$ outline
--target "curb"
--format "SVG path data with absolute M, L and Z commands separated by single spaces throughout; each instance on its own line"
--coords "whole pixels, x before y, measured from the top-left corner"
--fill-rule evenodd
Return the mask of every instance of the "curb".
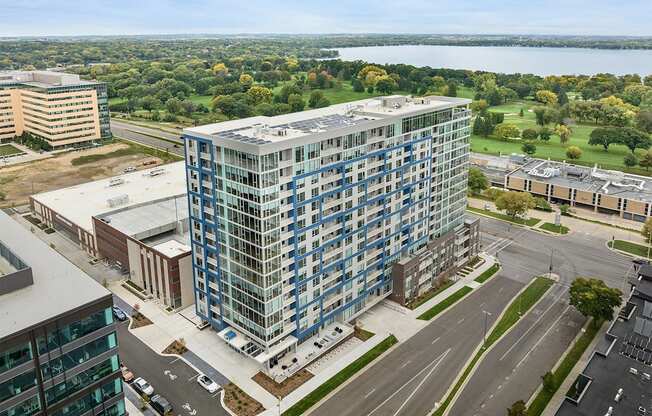
M 571 231 L 569 228 L 569 232 L 565 234 L 560 234 L 552 232 L 549 232 L 545 230 L 538 228 L 541 225 L 547 221 L 540 219 L 540 221 L 533 226 L 529 226 L 525 224 L 521 224 L 502 219 L 491 216 L 480 212 L 466 210 L 470 213 L 499 221 L 510 224 L 514 226 L 519 227 L 541 233 L 557 237 L 570 235 Z M 492 210 L 488 212 L 493 212 Z
M 632 258 L 637 259 L 652 260 L 652 258 L 648 258 L 641 256 L 636 255 L 622 250 L 613 248 L 609 246 L 609 242 L 613 240 L 607 240 L 609 241 L 605 242 L 605 246 L 610 250 L 616 253 Z M 642 244 L 634 243 L 635 244 L 641 245 Z M 651 252 L 652 254 L 652 250 L 651 248 Z
M 444 411 L 443 416 L 448 416 L 451 409 L 468 383 L 470 381 L 482 362 L 487 353 L 488 353 L 506 336 L 511 333 L 513 329 L 526 314 L 524 314 L 515 323 L 515 324 L 499 337 L 479 358 L 476 364 L 471 370 L 463 383 L 452 398 L 446 410 Z M 478 352 L 482 350 L 483 344 L 482 341 L 476 348 L 465 364 L 460 374 L 449 387 L 449 388 L 444 396 L 443 401 L 447 398 L 463 373 Z M 507 310 L 512 303 L 511 301 L 503 310 L 494 323 L 488 331 L 489 335 L 493 331 L 507 311 Z M 550 287 L 538 301 L 531 306 L 527 313 L 528 315 L 545 297 L 545 296 L 554 285 L 554 283 Z M 518 298 L 529 286 L 529 284 L 523 287 L 513 298 L 514 299 Z M 434 408 L 428 415 L 429 416 L 433 415 L 438 408 Z

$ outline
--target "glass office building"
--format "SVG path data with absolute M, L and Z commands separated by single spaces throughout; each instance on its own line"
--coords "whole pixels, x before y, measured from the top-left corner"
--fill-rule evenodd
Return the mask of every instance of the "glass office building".
M 0 385 L 0 416 L 24 416 L 43 415 L 66 416 L 121 416 L 125 414 L 124 398 L 120 373 L 117 338 L 113 319 L 111 294 L 99 284 L 67 261 L 5 214 L 0 212 L 0 284 Z
M 389 96 L 274 117 L 255 117 L 184 130 L 197 314 L 219 331 L 229 327 L 248 336 L 250 343 L 245 352 L 253 355 L 274 351 L 282 354 L 333 322 L 347 322 L 392 293 L 391 266 L 401 258 L 419 251 L 430 241 L 457 229 L 464 224 L 470 132 L 470 100 L 446 97 L 422 97 Z

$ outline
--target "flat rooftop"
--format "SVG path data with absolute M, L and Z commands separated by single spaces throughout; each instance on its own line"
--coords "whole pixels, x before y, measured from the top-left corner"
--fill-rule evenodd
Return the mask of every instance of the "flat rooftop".
M 652 202 L 652 178 L 616 171 L 606 170 L 593 167 L 593 168 L 565 163 L 538 159 L 528 159 L 521 167 L 509 174 L 510 177 L 529 179 L 590 192 L 594 192 L 616 197 L 647 202 Z
M 79 75 L 59 72 L 47 71 L 0 71 L 0 87 L 4 85 L 10 85 L 19 84 L 43 88 L 50 88 L 66 86 L 83 85 L 93 85 L 98 83 L 94 81 L 81 80 Z
M 646 331 L 641 322 L 648 321 L 652 324 L 652 304 L 636 296 L 632 296 L 628 305 L 622 311 L 633 310 L 630 317 L 619 316 L 598 346 L 582 374 L 590 379 L 590 383 L 577 405 L 566 399 L 557 412 L 556 416 L 601 416 L 607 414 L 609 407 L 613 407 L 613 415 L 637 415 L 639 407 L 645 408 L 649 416 L 652 411 L 652 381 L 646 379 L 644 374 L 652 375 L 652 340 Z M 618 403 L 614 399 L 620 387 L 623 389 L 623 397 Z
M 0 296 L 0 340 L 21 330 L 38 324 L 43 321 L 91 303 L 110 294 L 110 292 L 47 245 L 28 230 L 16 222 L 4 212 L 0 211 L 0 242 L 18 256 L 32 270 L 33 284 Z
M 53 191 L 33 195 L 32 198 L 87 231 L 93 233 L 92 218 L 123 207 L 140 205 L 154 201 L 181 195 L 186 193 L 186 176 L 184 162 L 177 162 L 95 181 Z
M 218 140 L 229 140 L 258 145 L 280 142 L 290 139 L 341 129 L 375 120 L 449 108 L 470 104 L 471 100 L 461 98 L 432 96 L 416 98 L 395 95 L 393 96 L 380 97 L 333 105 L 322 108 L 270 117 L 264 116 L 259 116 L 184 129 L 184 134 L 210 138 Z

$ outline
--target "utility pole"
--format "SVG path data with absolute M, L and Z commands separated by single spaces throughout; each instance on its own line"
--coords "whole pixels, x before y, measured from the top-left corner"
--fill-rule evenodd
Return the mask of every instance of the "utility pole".
M 488 317 L 492 315 L 490 312 L 483 310 L 484 318 L 485 316 L 484 323 L 484 328 L 483 345 L 483 349 L 487 348 L 486 347 L 486 345 L 487 329 Z

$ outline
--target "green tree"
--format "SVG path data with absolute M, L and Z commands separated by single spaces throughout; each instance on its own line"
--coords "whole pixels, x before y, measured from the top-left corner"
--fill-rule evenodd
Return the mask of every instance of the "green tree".
M 532 143 L 526 142 L 522 145 L 521 149 L 523 152 L 531 156 L 535 154 L 537 149 L 535 145 Z
M 536 205 L 535 201 L 531 194 L 527 192 L 509 191 L 505 192 L 496 199 L 495 203 L 498 210 L 505 211 L 507 215 L 513 218 L 524 215 L 528 212 L 529 209 L 533 209 Z
M 510 416 L 527 416 L 527 408 L 525 402 L 522 400 L 516 401 L 518 402 L 513 403 L 511 407 L 507 409 L 507 415 Z
M 570 206 L 567 204 L 561 204 L 559 207 L 561 215 L 568 215 L 570 211 Z
M 523 130 L 521 136 L 524 140 L 528 140 L 533 141 L 531 140 L 536 140 L 539 134 L 536 129 L 528 128 Z
M 558 124 L 555 128 L 555 134 L 559 136 L 560 138 L 560 143 L 563 144 L 567 143 L 569 140 L 572 132 L 571 129 L 567 126 L 563 124 Z
M 623 160 L 624 165 L 627 167 L 633 167 L 637 165 L 638 164 L 638 160 L 634 153 L 629 153 L 627 154 L 626 154 Z
M 331 103 L 330 102 L 326 97 L 322 97 L 316 104 L 316 108 L 321 108 L 330 106 Z
M 311 108 L 317 108 L 317 104 L 324 96 L 323 92 L 318 90 L 315 90 L 311 92 L 308 102 L 308 106 Z
M 637 124 L 637 128 L 647 133 L 652 133 L 652 110 L 640 110 L 637 116 L 636 120 Z
M 180 100 L 176 98 L 171 98 L 166 101 L 165 105 L 166 109 L 167 112 L 174 115 L 179 114 L 182 110 L 181 100 Z
M 643 228 L 642 226 L 641 234 L 644 236 L 646 243 L 647 241 L 649 245 L 652 241 L 652 217 L 649 217 L 645 222 Z
M 576 160 L 580 158 L 582 154 L 582 150 L 579 147 L 575 146 L 569 146 L 566 151 L 566 155 L 569 159 L 574 160 Z
M 272 91 L 268 88 L 259 85 L 255 85 L 247 90 L 247 94 L 251 99 L 253 105 L 257 105 L 261 103 L 267 103 L 271 102 L 272 98 Z
M 510 123 L 502 123 L 495 126 L 494 130 L 494 134 L 498 137 L 504 140 L 511 138 L 520 137 L 520 132 L 519 128 L 515 125 Z
M 621 304 L 622 292 L 618 289 L 608 287 L 602 280 L 590 278 L 576 278 L 571 285 L 569 292 L 570 294 L 570 305 L 574 306 L 577 310 L 585 316 L 594 318 L 594 322 L 609 321 L 613 319 L 613 309 Z
M 552 372 L 548 371 L 542 377 L 541 376 L 542 380 L 543 389 L 547 392 L 551 394 L 555 392 L 556 388 L 556 383 L 554 375 Z
M 524 117 L 524 109 L 522 108 L 520 108 L 519 113 L 519 117 L 522 117 L 520 118 Z
M 488 188 L 489 184 L 487 179 L 483 172 L 478 168 L 474 167 L 470 167 L 468 175 L 468 189 L 472 195 L 477 195 Z
M 619 142 L 623 144 L 634 154 L 635 150 L 638 148 L 647 150 L 652 146 L 652 142 L 648 134 L 642 131 L 633 128 L 629 128 L 625 128 L 619 129 L 621 134 Z
M 612 144 L 616 144 L 619 142 L 620 134 L 619 129 L 611 127 L 598 127 L 591 132 L 588 144 L 594 146 L 600 145 L 604 147 L 604 151 L 608 151 L 609 146 Z
M 352 88 L 354 92 L 364 92 L 365 90 L 363 83 L 360 80 L 356 78 L 351 81 Z
M 549 141 L 552 135 L 552 133 L 550 129 L 544 126 L 540 128 L 538 133 L 539 135 L 539 139 L 546 142 Z
M 244 88 L 248 88 L 252 86 L 254 79 L 251 75 L 244 73 L 242 74 L 241 74 L 239 78 L 239 82 Z
M 305 103 L 301 95 L 297 94 L 291 94 L 288 98 L 288 103 L 287 103 L 290 107 L 292 112 L 296 112 L 301 111 L 305 108 Z
M 378 92 L 382 94 L 391 94 L 397 86 L 396 81 L 391 77 L 387 75 L 377 77 L 375 84 L 375 87 Z
M 648 171 L 651 166 L 652 168 L 652 149 L 648 149 L 643 156 L 638 162 L 640 166 L 645 168 Z

